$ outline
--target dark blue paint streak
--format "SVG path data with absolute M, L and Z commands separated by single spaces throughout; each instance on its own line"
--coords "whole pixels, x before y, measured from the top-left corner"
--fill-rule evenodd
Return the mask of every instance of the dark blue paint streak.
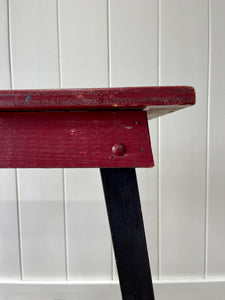
M 27 96 L 25 100 L 25 103 L 27 103 L 31 97 L 32 96 Z

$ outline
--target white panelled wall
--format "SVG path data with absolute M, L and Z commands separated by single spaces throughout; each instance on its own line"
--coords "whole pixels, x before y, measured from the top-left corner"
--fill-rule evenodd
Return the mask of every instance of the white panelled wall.
M 200 300 L 225 300 L 225 100 L 225 87 L 224 83 L 225 69 L 225 0 L 0 0 L 0 89 L 57 88 L 180 85 L 190 85 L 196 88 L 196 106 L 149 122 L 155 165 L 154 169 L 138 169 L 137 173 L 143 210 L 147 240 L 156 296 L 156 300 Z M 0 169 L 0 300 L 53 300 L 77 300 L 121 299 L 99 171 L 94 169 Z

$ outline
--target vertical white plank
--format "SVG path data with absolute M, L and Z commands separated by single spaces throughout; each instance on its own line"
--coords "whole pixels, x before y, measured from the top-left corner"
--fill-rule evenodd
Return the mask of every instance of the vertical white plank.
M 225 141 L 224 137 L 225 131 L 225 103 L 224 99 L 225 91 L 224 83 L 225 73 L 225 34 L 224 36 L 225 20 L 224 16 L 225 8 L 225 2 L 222 0 L 217 0 L 215 1 L 211 1 L 211 53 L 210 95 L 209 134 L 209 155 L 208 198 L 209 202 L 208 213 L 208 266 L 207 275 L 208 277 L 225 276 L 225 236 L 224 232 L 225 224 L 225 203 L 224 199 L 225 191 L 225 160 L 224 156 L 225 150 Z
M 162 0 L 160 12 L 161 17 L 160 24 L 161 31 L 160 36 L 161 85 L 191 85 L 196 88 L 197 106 L 163 117 L 160 122 L 160 178 L 162 210 L 161 214 L 162 230 L 162 252 L 161 277 L 166 278 L 179 278 L 184 276 L 203 277 L 204 271 L 205 223 L 206 157 L 206 127 L 207 105 L 208 47 L 208 2 L 203 0 Z
M 0 278 L 5 279 L 13 279 L 17 280 L 21 278 L 20 265 L 20 254 L 18 234 L 18 224 L 17 211 L 15 170 L 13 169 L 1 169 L 0 172 Z
M 153 279 L 158 279 L 159 273 L 158 274 L 159 262 L 159 242 L 158 211 L 159 206 L 158 201 L 158 130 L 157 126 L 158 124 L 157 120 L 149 121 L 150 139 L 151 137 L 152 149 L 154 158 L 155 166 L 154 168 L 136 169 L 139 191 L 141 202 L 142 210 L 144 221 L 147 244 L 149 255 L 150 265 Z
M 108 58 L 107 49 L 107 6 L 105 0 L 68 0 L 64 1 L 59 1 L 60 37 L 62 70 L 62 88 L 89 87 L 103 87 L 108 85 L 108 75 L 107 62 Z
M 10 88 L 10 62 L 9 51 L 8 30 L 8 13 L 7 0 L 0 0 L 0 88 L 2 89 L 6 89 Z
M 110 0 L 110 33 L 111 55 L 111 84 L 113 87 L 118 86 L 137 86 L 156 85 L 157 81 L 157 17 L 157 0 L 143 0 L 139 1 L 133 0 L 126 0 L 122 1 L 116 0 Z
M 21 218 L 22 251 L 23 275 L 24 279 L 28 280 L 32 279 L 45 280 L 65 279 L 65 259 L 64 236 L 63 201 L 62 169 L 38 169 L 22 170 L 18 170 L 19 182 L 18 186 L 20 203 Z
M 20 0 L 22 1 L 9 0 L 11 15 L 12 57 L 14 80 L 14 88 L 26 89 L 29 88 L 58 88 L 58 65 L 57 30 L 56 0 L 50 0 L 46 1 L 42 0 Z
M 65 279 L 65 254 L 64 231 L 63 187 L 62 170 L 38 170 L 40 169 L 26 170 L 22 169 L 18 171 L 19 202 L 21 233 L 22 263 L 23 278 L 28 280 L 33 279 Z M 43 0 L 35 0 L 31 1 L 27 0 L 18 1 L 10 0 L 11 24 L 12 59 L 14 88 L 51 88 L 58 87 L 59 78 L 58 69 L 57 28 L 57 17 L 56 2 L 52 0 L 47 1 Z
M 15 170 L 11 170 L 1 169 L 0 172 L 0 278 L 5 279 L 9 278 L 12 279 L 20 279 L 20 254 L 18 234 L 17 202 L 16 191 Z M 9 34 L 8 29 L 8 11 L 7 0 L 0 0 L 0 71 L 0 89 L 10 89 L 11 85 L 10 70 L 9 39 L 8 38 Z
M 158 77 L 157 66 L 158 57 L 157 52 L 157 17 L 158 13 L 157 8 L 157 1 L 153 0 L 140 0 L 142 1 L 128 0 L 123 1 L 115 0 L 111 0 L 109 7 L 109 24 L 110 32 L 109 39 L 111 58 L 110 56 L 111 68 L 111 87 L 122 86 L 136 86 L 157 85 L 157 79 Z M 148 245 L 151 266 L 153 277 L 158 277 L 158 202 L 157 185 L 158 187 L 157 174 L 157 167 L 156 168 L 143 170 L 138 168 L 137 173 L 143 210 L 146 234 Z M 155 164 L 157 165 L 157 120 L 150 122 L 150 130 L 151 132 Z
M 65 170 L 65 183 L 67 224 L 68 274 L 69 279 L 107 279 L 111 278 L 111 241 L 99 171 L 95 169 L 75 170 Z M 105 0 L 81 0 L 75 1 L 69 0 L 67 1 L 59 1 L 59 28 L 60 42 L 62 87 L 106 87 L 108 84 L 108 64 L 107 41 L 107 4 Z
M 68 258 L 69 266 L 68 270 L 69 274 L 69 279 L 93 279 L 91 280 L 107 279 L 111 279 L 110 238 L 109 226 L 107 219 L 107 214 L 104 202 L 103 190 L 101 184 L 100 173 L 94 169 L 72 169 L 66 170 L 65 185 L 66 189 L 67 217 L 68 243 Z

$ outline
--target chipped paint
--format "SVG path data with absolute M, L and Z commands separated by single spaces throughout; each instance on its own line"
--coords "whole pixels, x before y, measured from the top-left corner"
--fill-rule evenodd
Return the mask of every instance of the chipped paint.
M 70 135 L 75 135 L 76 133 L 76 129 L 74 128 L 70 130 Z
M 122 125 L 120 126 L 128 130 L 133 129 L 133 127 L 131 126 Z

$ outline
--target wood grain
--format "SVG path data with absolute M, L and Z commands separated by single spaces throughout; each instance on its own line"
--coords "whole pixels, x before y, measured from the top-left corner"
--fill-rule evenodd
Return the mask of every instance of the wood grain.
M 104 110 L 111 109 L 115 110 L 124 109 L 132 109 L 147 110 L 149 114 L 149 118 L 155 117 L 164 114 L 168 113 L 195 103 L 195 93 L 193 88 L 181 86 L 182 87 L 144 87 L 122 88 L 109 88 L 87 89 L 34 90 L 16 90 L 12 91 L 8 90 L 0 91 L 0 111 L 22 111 L 65 110 Z
M 132 111 L 124 112 L 119 112 L 13 112 L 4 112 L 0 113 L 0 138 L 1 142 L 0 163 L 0 167 L 35 168 L 55 168 L 66 167 L 64 168 L 81 167 L 150 167 L 154 166 L 150 144 L 147 121 L 145 112 L 139 111 Z M 122 143 L 126 148 L 126 153 L 122 156 L 117 156 L 112 153 L 112 147 L 118 143 Z

